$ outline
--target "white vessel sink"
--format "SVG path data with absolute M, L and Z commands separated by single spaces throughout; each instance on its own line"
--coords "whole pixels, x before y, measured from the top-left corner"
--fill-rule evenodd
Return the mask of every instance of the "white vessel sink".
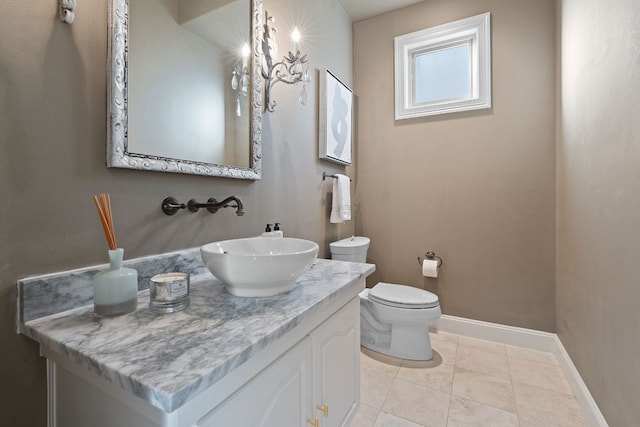
M 274 237 L 255 237 L 222 241 L 210 243 L 201 247 L 201 255 L 206 266 L 213 275 L 224 283 L 226 290 L 232 294 L 243 297 L 261 297 L 274 295 L 294 290 L 296 283 L 296 279 L 308 269 L 316 258 L 319 249 L 317 243 L 303 239 Z

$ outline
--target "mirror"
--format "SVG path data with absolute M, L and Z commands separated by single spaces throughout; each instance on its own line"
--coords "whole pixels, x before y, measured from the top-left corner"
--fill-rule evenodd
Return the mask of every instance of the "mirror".
M 262 0 L 110 0 L 109 23 L 109 54 L 107 167 L 171 172 L 256 180 L 261 178 L 261 146 L 262 86 L 260 71 L 260 37 L 262 14 Z

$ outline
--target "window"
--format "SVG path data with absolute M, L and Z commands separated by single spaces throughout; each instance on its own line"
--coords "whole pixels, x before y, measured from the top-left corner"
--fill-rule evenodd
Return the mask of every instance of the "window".
M 395 42 L 395 120 L 417 117 L 486 108 L 491 108 L 490 16 L 489 12 L 480 15 L 396 37 Z

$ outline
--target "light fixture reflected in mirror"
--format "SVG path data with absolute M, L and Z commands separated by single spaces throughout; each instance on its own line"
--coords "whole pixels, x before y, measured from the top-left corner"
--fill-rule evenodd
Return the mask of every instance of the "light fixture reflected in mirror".
M 302 37 L 298 27 L 294 28 L 291 35 L 293 42 L 293 51 L 289 51 L 282 59 L 275 63 L 273 59 L 277 60 L 277 47 L 275 39 L 276 28 L 274 26 L 274 19 L 265 10 L 265 18 L 262 42 L 262 74 L 265 81 L 265 109 L 270 112 L 274 111 L 277 104 L 276 101 L 271 99 L 271 89 L 276 83 L 281 82 L 292 85 L 303 83 L 302 89 L 299 96 L 299 101 L 302 105 L 306 105 L 308 98 L 305 84 L 311 81 L 309 66 L 307 55 L 300 52 L 298 45 Z
M 236 97 L 236 106 L 235 110 L 238 117 L 242 116 L 240 97 L 247 96 L 249 89 L 249 78 L 248 61 L 251 50 L 248 43 L 246 43 L 242 46 L 241 53 L 241 62 L 236 64 L 232 73 L 231 86 L 234 91 L 238 91 Z

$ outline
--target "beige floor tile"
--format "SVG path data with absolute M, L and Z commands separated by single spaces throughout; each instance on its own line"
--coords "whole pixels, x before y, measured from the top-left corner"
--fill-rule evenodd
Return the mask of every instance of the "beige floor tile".
M 510 380 L 509 367 L 506 354 L 489 351 L 477 347 L 469 346 L 460 346 L 457 353 L 455 366 L 474 371 L 496 376 Z
M 552 423 L 548 421 L 542 421 L 538 419 L 531 418 L 524 416 L 519 416 L 518 418 L 520 427 L 561 427 L 556 424 Z M 588 427 L 584 424 L 578 424 L 572 427 Z
M 465 346 L 469 347 L 473 347 L 497 353 L 506 354 L 506 347 L 504 344 L 488 341 L 462 336 L 460 336 L 458 340 L 458 346 L 460 347 Z
M 572 391 L 564 376 L 562 369 L 558 366 L 552 365 L 545 363 L 514 357 L 509 357 L 509 368 L 512 380 L 515 382 L 532 385 L 542 388 L 556 391 L 572 395 Z
M 577 427 L 586 426 L 585 418 L 577 402 L 573 396 L 563 393 L 544 389 L 530 385 L 515 382 L 513 383 L 517 405 L 518 413 L 522 419 L 523 425 L 532 426 L 546 426 Z
M 360 408 L 359 408 L 350 425 L 352 427 L 374 427 L 377 418 L 380 410 L 361 403 Z
M 506 345 L 507 355 L 510 357 L 516 357 L 520 358 L 554 365 L 559 366 L 558 360 L 553 353 L 534 350 L 516 346 Z
M 445 427 L 446 423 L 450 398 L 449 394 L 445 393 L 400 379 L 396 378 L 391 388 L 388 393 L 382 408 L 383 411 L 424 426 L 432 427 Z
M 422 425 L 418 424 L 412 422 L 385 412 L 381 412 L 377 419 L 374 427 L 422 427 Z
M 447 341 L 453 344 L 457 344 L 459 339 L 459 335 L 444 332 L 440 331 L 436 331 L 430 330 L 429 335 L 430 333 L 430 338 L 433 340 L 443 341 Z
M 361 355 L 361 405 L 352 422 L 351 427 L 360 427 L 491 426 L 550 427 L 587 427 L 584 416 L 574 397 L 554 354 L 451 334 L 431 331 L 430 335 L 434 354 L 433 361 L 416 361 L 402 360 L 364 349 Z
M 494 427 L 519 427 L 518 417 L 516 414 L 455 396 L 452 396 L 449 411 L 447 427 L 485 427 L 489 426 Z
M 361 367 L 387 375 L 395 377 L 400 367 L 403 360 L 401 359 L 385 355 L 363 347 L 361 347 Z
M 402 379 L 447 393 L 450 393 L 453 380 L 454 369 L 454 365 L 450 364 L 444 364 L 439 354 L 434 353 L 434 358 L 430 361 L 416 361 L 404 360 L 396 377 Z
M 441 357 L 443 363 L 448 364 L 455 364 L 456 356 L 458 346 L 457 341 L 457 336 L 450 334 L 434 333 L 430 333 L 430 338 L 433 351 Z
M 390 376 L 366 369 L 361 369 L 361 384 L 360 399 L 362 403 L 371 407 L 381 409 L 388 391 L 393 383 L 394 378 Z
M 506 379 L 495 376 L 468 370 L 458 367 L 455 368 L 452 390 L 453 395 L 468 399 L 501 409 L 515 413 L 516 409 L 515 400 L 511 381 Z

